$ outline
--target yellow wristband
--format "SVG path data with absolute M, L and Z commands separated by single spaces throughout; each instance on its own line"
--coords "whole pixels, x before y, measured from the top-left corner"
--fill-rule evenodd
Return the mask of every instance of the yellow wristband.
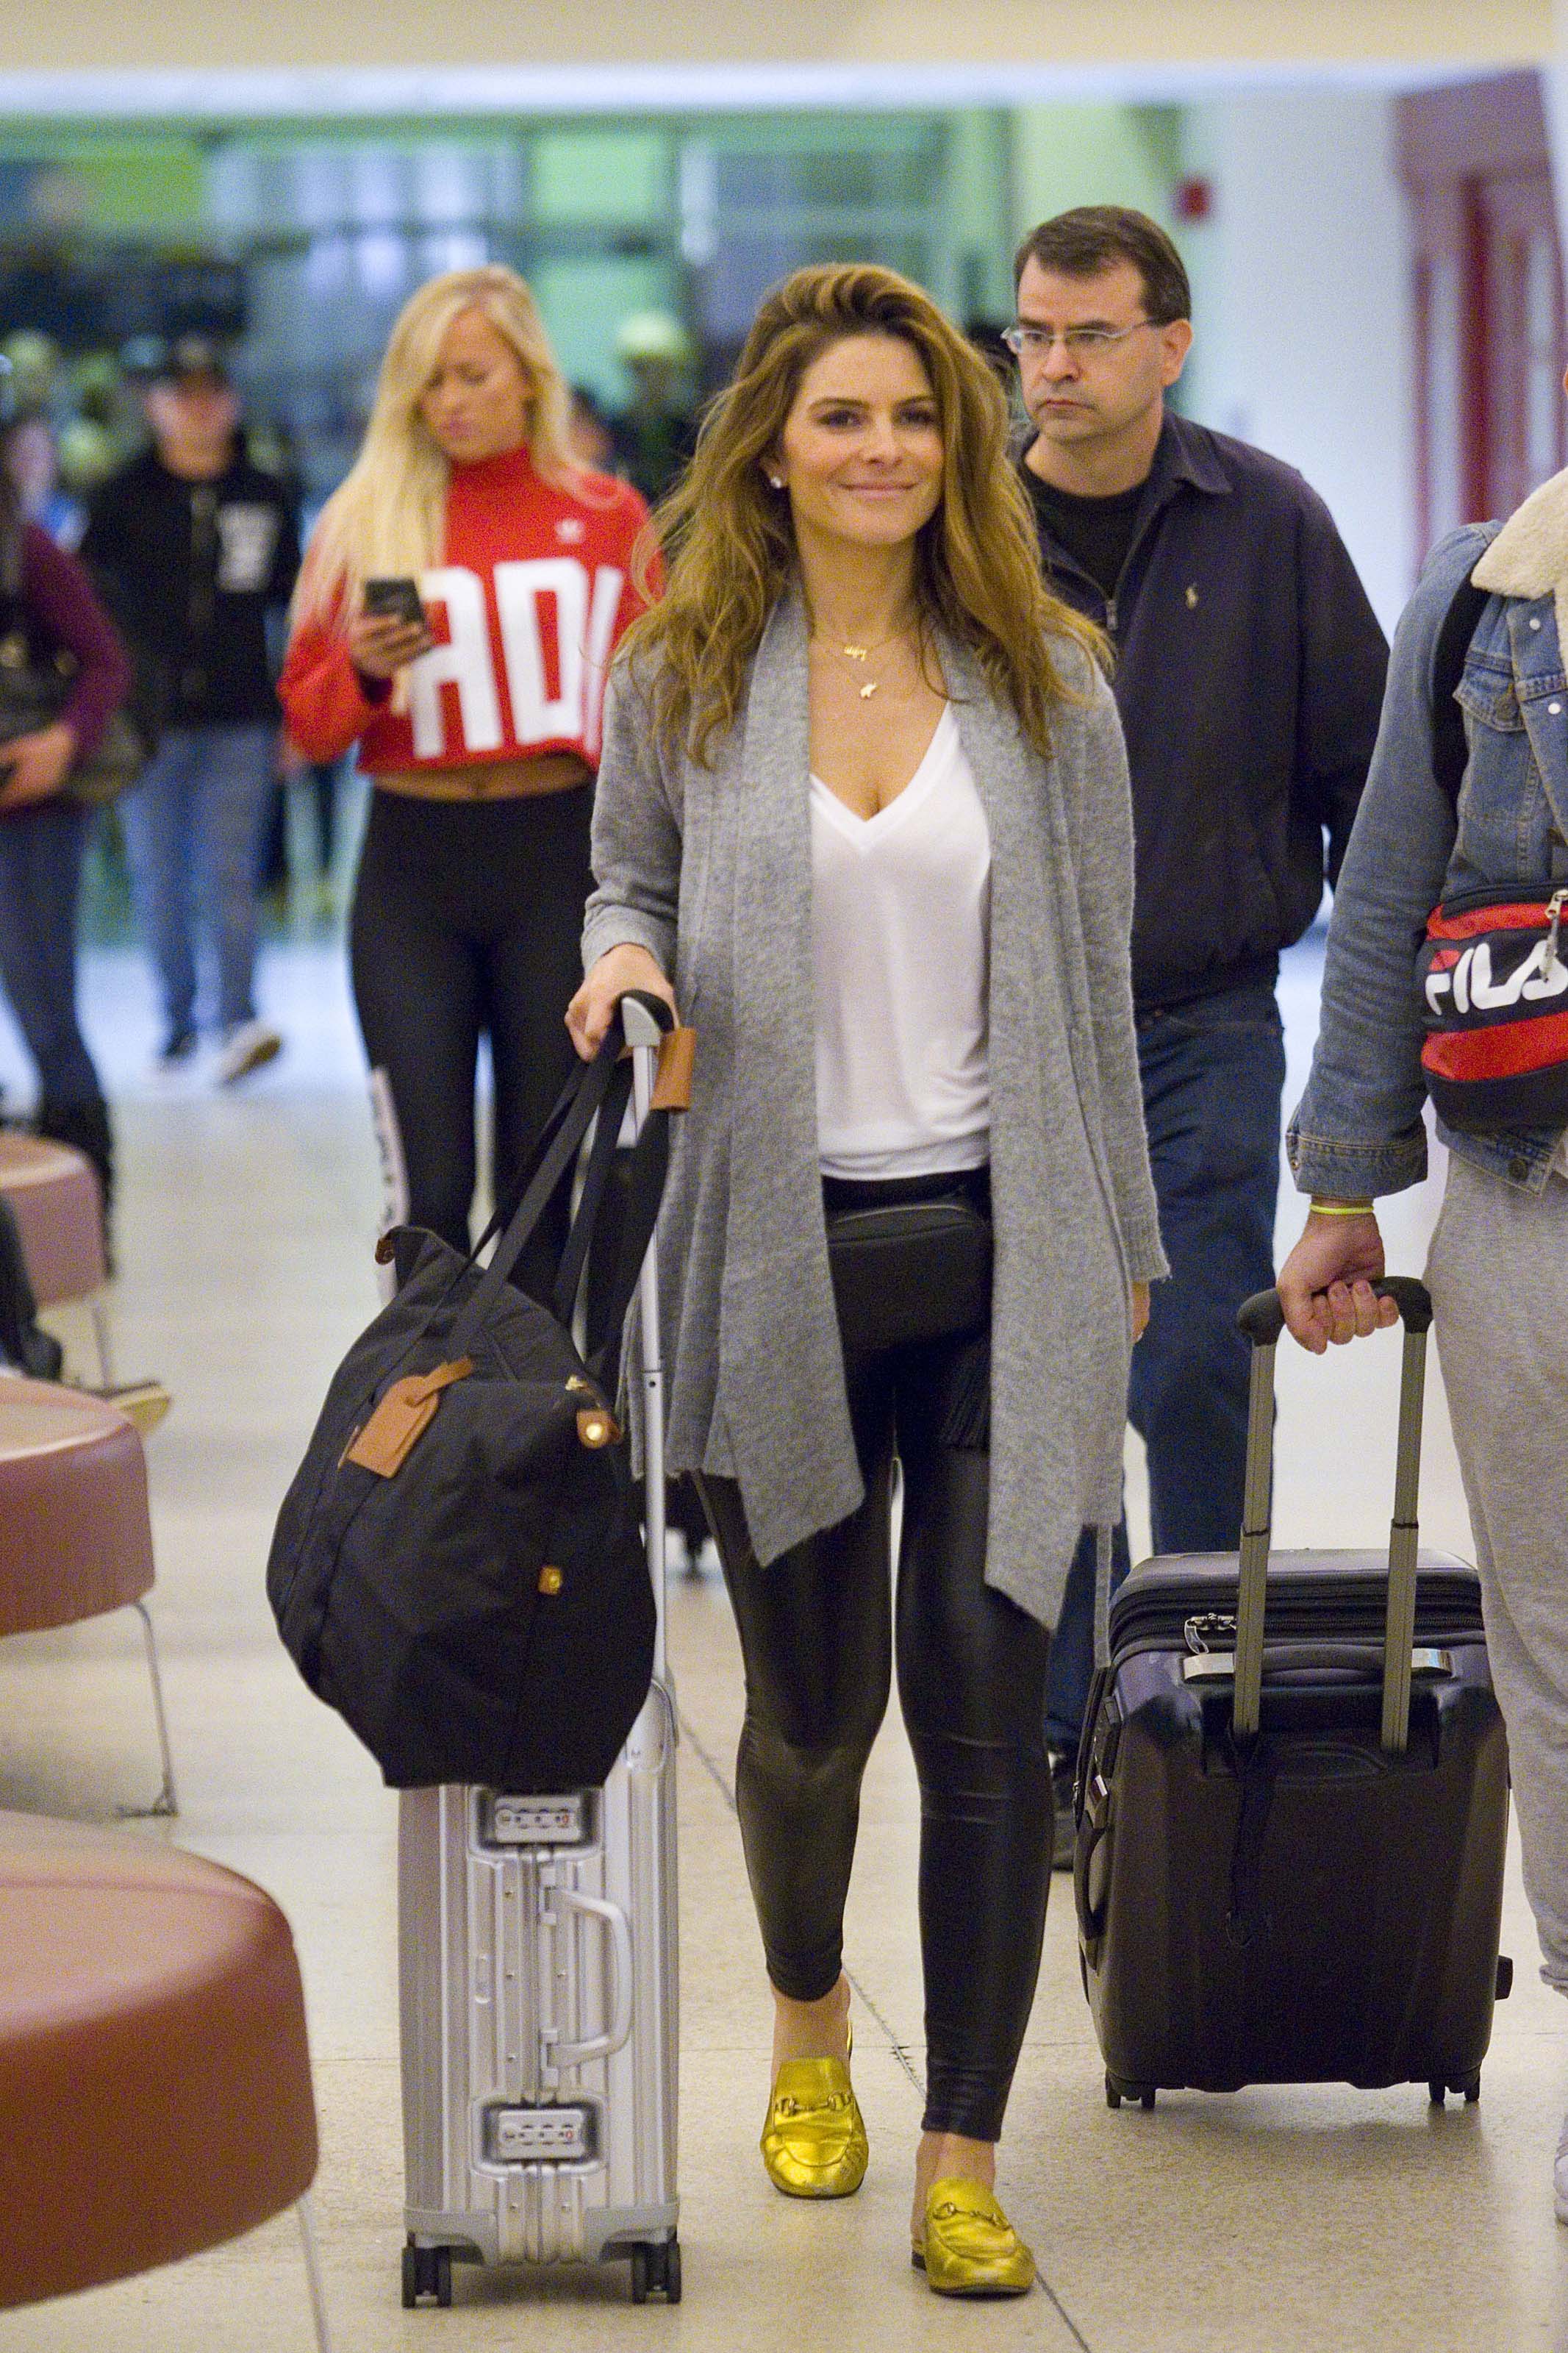
M 1310 1205 L 1310 1214 L 1335 1217 L 1365 1217 L 1374 1215 L 1373 1206 L 1371 1202 L 1363 1204 L 1330 1203 L 1313 1199 Z

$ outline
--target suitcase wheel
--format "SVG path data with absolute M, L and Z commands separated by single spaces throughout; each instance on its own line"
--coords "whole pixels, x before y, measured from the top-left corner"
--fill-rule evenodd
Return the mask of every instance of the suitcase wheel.
M 404 2309 L 414 2309 L 423 2299 L 433 2299 L 442 2309 L 451 2306 L 451 2249 L 446 2246 L 424 2247 L 409 2240 L 402 2251 L 402 2303 Z
M 1479 2070 L 1461 2079 L 1451 2081 L 1436 2078 L 1428 2080 L 1429 2096 L 1432 2104 L 1440 2106 L 1445 2105 L 1447 2093 L 1451 2092 L 1462 2095 L 1468 2105 L 1479 2102 L 1480 2095 L 1480 2073 Z
M 1152 2110 L 1156 2106 L 1157 2090 L 1155 2086 L 1115 2077 L 1108 2071 L 1105 2077 L 1107 2105 L 1112 2109 L 1118 2109 L 1125 2103 L 1138 2103 L 1144 2110 Z
M 647 2302 L 651 2290 L 662 2293 L 668 2305 L 679 2304 L 681 2297 L 681 2257 L 679 2243 L 673 2239 L 660 2243 L 634 2245 L 629 2252 L 632 2303 L 641 2305 Z

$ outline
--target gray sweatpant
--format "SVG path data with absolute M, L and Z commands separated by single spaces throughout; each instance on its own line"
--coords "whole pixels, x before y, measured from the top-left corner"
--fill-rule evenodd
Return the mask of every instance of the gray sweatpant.
M 1508 1732 L 1527 1894 L 1537 1923 L 1546 1982 L 1568 1992 L 1568 1182 L 1554 1174 L 1541 1195 L 1526 1193 L 1455 1157 L 1427 1264 L 1439 1355 L 1473 1528 L 1492 1671 Z

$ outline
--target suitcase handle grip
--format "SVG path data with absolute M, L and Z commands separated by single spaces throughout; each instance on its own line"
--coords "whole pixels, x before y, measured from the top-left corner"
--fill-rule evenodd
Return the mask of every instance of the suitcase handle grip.
M 1384 1679 L 1382 1746 L 1387 1753 L 1402 1753 L 1407 1742 L 1411 1690 L 1411 1662 L 1417 1595 L 1417 1508 L 1426 1351 L 1433 1314 L 1426 1285 L 1412 1277 L 1392 1277 L 1374 1283 L 1375 1293 L 1394 1301 L 1404 1324 L 1403 1366 L 1384 1639 Z M 1237 1738 L 1250 1738 L 1259 1732 L 1268 1555 L 1270 1543 L 1275 1350 L 1285 1324 L 1278 1289 L 1256 1294 L 1243 1304 L 1237 1322 L 1251 1344 L 1246 1490 L 1239 1554 L 1233 1728 Z
M 1377 1281 L 1373 1286 L 1375 1296 L 1394 1301 L 1406 1332 L 1426 1333 L 1433 1321 L 1432 1301 L 1425 1284 L 1415 1278 L 1394 1276 Z M 1284 1330 L 1284 1315 L 1278 1290 L 1272 1289 L 1250 1296 L 1237 1314 L 1237 1327 L 1255 1348 L 1277 1344 Z
M 627 1046 L 633 1049 L 658 1044 L 659 1039 L 674 1028 L 676 1017 L 667 1002 L 647 991 L 633 989 L 626 991 L 619 1001 L 623 1033 Z
M 612 1902 L 574 1889 L 563 1888 L 556 1892 L 557 1905 L 595 1917 L 605 1928 L 612 1982 L 609 2018 L 602 2032 L 574 2043 L 560 2042 L 553 2046 L 552 2063 L 557 2068 L 578 2066 L 590 2061 L 608 2057 L 626 2044 L 631 2035 L 634 1975 L 630 1924 L 624 1911 Z

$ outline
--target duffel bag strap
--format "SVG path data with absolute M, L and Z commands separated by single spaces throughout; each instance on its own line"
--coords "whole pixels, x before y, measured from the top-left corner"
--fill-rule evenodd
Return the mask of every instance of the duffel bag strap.
M 618 1083 L 600 1113 L 585 1166 L 576 1208 L 559 1265 L 550 1305 L 561 1324 L 570 1326 L 584 1267 L 610 1174 L 618 1150 L 632 1086 L 630 1065 L 623 1059 L 617 1066 Z
M 489 1244 L 502 1233 L 515 1216 L 530 1186 L 585 1085 L 596 1084 L 594 1075 L 599 1059 L 614 1060 L 601 1051 L 602 1055 L 587 1065 L 574 1060 L 573 1070 L 542 1126 L 525 1164 L 512 1185 L 510 1198 L 498 1204 L 469 1255 L 468 1264 L 475 1264 Z M 604 1073 L 599 1074 L 607 1087 L 608 1082 Z
M 629 1079 L 618 1069 L 619 1036 L 613 1029 L 595 1059 L 574 1074 L 556 1112 L 563 1113 L 500 1240 L 493 1257 L 452 1331 L 449 1345 L 454 1357 L 469 1354 L 515 1264 L 550 1200 L 571 1168 L 595 1115 L 605 1111 L 617 1127 L 629 1094 Z
M 585 1364 L 590 1376 L 608 1397 L 617 1394 L 626 1320 L 657 1226 L 668 1166 L 671 1114 L 686 1111 L 690 1102 L 695 1041 L 692 1031 L 672 1025 L 673 1018 L 660 1000 L 633 990 L 623 1002 L 618 1028 L 627 1041 L 625 1064 L 630 1085 L 634 1036 L 643 1045 L 650 1021 L 664 1033 L 658 1053 L 657 1075 L 629 1160 L 623 1220 L 611 1278 L 600 1312 L 604 1338 Z M 574 1304 L 598 1211 L 620 1140 L 621 1122 L 605 1113 L 590 1157 L 575 1221 L 562 1261 L 553 1303 L 558 1321 L 567 1322 Z M 624 1018 L 629 1004 L 642 1016 L 635 1024 Z

